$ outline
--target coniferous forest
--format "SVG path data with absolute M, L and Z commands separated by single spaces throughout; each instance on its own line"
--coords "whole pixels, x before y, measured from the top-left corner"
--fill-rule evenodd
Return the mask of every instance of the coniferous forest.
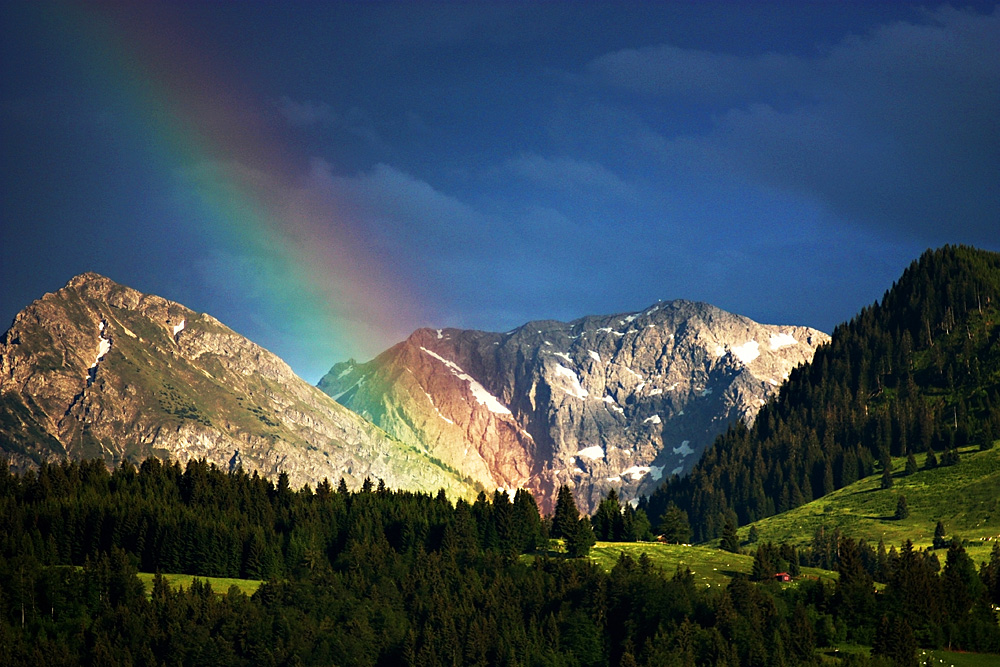
M 776 398 L 762 408 L 750 429 L 737 422 L 709 448 L 688 477 L 670 480 L 650 498 L 647 513 L 657 517 L 670 502 L 688 513 L 696 542 L 720 536 L 727 522 L 743 525 L 796 507 L 886 468 L 890 458 L 929 451 L 928 465 L 948 465 L 958 460 L 958 448 L 973 444 L 989 448 L 1000 436 L 1000 254 L 963 247 L 948 246 L 925 253 L 914 262 L 879 302 L 862 310 L 853 320 L 836 328 L 829 344 L 818 348 L 812 362 L 793 371 Z
M 153 458 L 108 470 L 102 461 L 63 462 L 17 473 L 0 464 L 0 665 L 820 665 L 822 650 L 847 644 L 872 648 L 841 657 L 840 664 L 917 665 L 917 647 L 1000 653 L 1000 545 L 978 566 L 939 522 L 932 549 L 868 543 L 837 531 L 818 530 L 808 546 L 758 542 L 752 529 L 753 571 L 732 574 L 725 586 L 705 587 L 686 569 L 662 572 L 649 557 L 622 557 L 608 572 L 585 558 L 596 540 L 703 541 L 721 536 L 720 549 L 742 551 L 736 527 L 792 508 L 881 471 L 884 485 L 892 485 L 891 457 L 908 457 L 905 475 L 915 472 L 917 452 L 926 466 L 952 466 L 969 447 L 990 448 L 1000 436 L 1000 255 L 948 246 L 916 260 L 884 298 L 835 331 L 831 343 L 819 349 L 813 362 L 794 371 L 778 397 L 762 409 L 752 429 L 736 425 L 714 443 L 689 477 L 671 480 L 636 509 L 611 492 L 592 517 L 579 515 L 569 488 L 561 488 L 553 517 L 543 517 L 529 492 L 482 494 L 473 502 L 392 489 L 368 481 L 357 491 L 328 481 L 294 490 L 283 473 L 275 481 L 193 460 L 183 466 Z M 156 574 L 148 591 L 135 574 L 139 572 L 262 580 L 251 595 L 236 586 L 217 592 L 203 579 L 178 589 Z M 796 575 L 802 565 L 834 570 L 836 581 L 802 578 L 792 586 L 774 581 L 776 571 Z M 905 519 L 909 508 L 901 495 L 893 518 Z
M 137 468 L 127 463 L 111 472 L 98 460 L 47 466 L 18 475 L 0 471 L 0 663 L 7 665 L 331 665 L 791 665 L 816 663 L 815 649 L 845 640 L 872 645 L 873 657 L 851 657 L 855 664 L 915 664 L 917 645 L 1000 652 L 1000 631 L 991 605 L 1000 603 L 1000 547 L 979 571 L 958 542 L 950 544 L 943 565 L 935 552 L 917 551 L 909 543 L 889 552 L 831 534 L 826 556 L 839 573 L 837 584 L 809 580 L 788 588 L 769 580 L 773 567 L 823 556 L 819 542 L 813 555 L 766 543 L 759 546 L 753 576 L 735 576 L 725 589 L 702 589 L 688 571 L 660 572 L 645 558 L 622 557 L 608 574 L 587 560 L 546 551 L 546 523 L 527 492 L 452 504 L 445 496 L 392 491 L 369 484 L 354 492 L 324 482 L 315 489 L 290 490 L 283 476 L 276 484 L 242 472 L 228 473 L 194 460 L 184 468 L 150 458 Z M 135 574 L 138 570 L 266 579 L 251 597 L 233 587 L 223 596 L 201 581 L 176 591 L 157 575 L 148 596 Z M 589 528 L 589 518 L 562 518 L 564 533 Z

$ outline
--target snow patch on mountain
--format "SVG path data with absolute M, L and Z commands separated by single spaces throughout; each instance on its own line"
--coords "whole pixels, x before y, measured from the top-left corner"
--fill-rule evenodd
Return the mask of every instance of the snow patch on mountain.
M 172 334 L 175 338 L 181 331 L 185 330 L 184 329 L 187 321 L 183 318 L 180 322 L 172 327 Z
M 743 344 L 731 348 L 732 353 L 745 364 L 749 364 L 760 356 L 759 343 L 753 339 Z
M 598 352 L 597 352 L 593 350 L 588 350 L 588 353 L 591 358 L 598 363 L 601 363 L 601 358 Z
M 568 394 L 581 399 L 585 398 L 590 394 L 587 390 L 583 388 L 577 375 L 574 371 L 559 364 L 556 364 L 555 371 L 556 375 L 565 379 L 569 383 L 569 387 L 564 389 Z
M 87 386 L 90 387 L 96 378 L 96 370 L 98 365 L 104 358 L 111 348 L 112 344 L 110 339 L 104 337 L 104 332 L 106 328 L 106 323 L 102 320 L 99 325 L 99 334 L 98 351 L 94 361 L 88 369 L 87 382 Z
M 769 341 L 769 346 L 771 350 L 776 350 L 784 347 L 796 345 L 798 344 L 797 338 L 787 333 L 779 333 L 777 334 L 771 334 Z
M 684 440 L 679 447 L 672 448 L 673 454 L 678 454 L 685 457 L 695 452 L 689 447 L 690 440 Z
M 429 355 L 438 360 L 447 366 L 454 376 L 468 383 L 473 396 L 480 405 L 484 405 L 489 410 L 497 414 L 512 415 L 511 411 L 494 396 L 490 393 L 477 381 L 452 361 L 446 359 L 422 346 L 419 348 Z
M 661 424 L 662 420 L 658 414 L 655 414 L 643 420 L 643 423 Z
M 633 466 L 619 473 L 622 476 L 629 476 L 634 480 L 638 480 L 650 472 L 650 466 Z
M 593 460 L 603 459 L 605 456 L 605 451 L 601 446 L 595 445 L 587 447 L 576 452 L 575 456 L 576 456 Z
M 622 476 L 630 476 L 633 480 L 637 480 L 648 474 L 655 481 L 661 479 L 664 466 L 633 466 L 619 473 Z

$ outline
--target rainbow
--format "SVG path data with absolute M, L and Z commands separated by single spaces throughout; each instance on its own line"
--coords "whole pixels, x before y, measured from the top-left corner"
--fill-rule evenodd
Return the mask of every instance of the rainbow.
M 122 6 L 80 5 L 43 5 L 47 26 L 80 66 L 87 83 L 127 108 L 126 128 L 167 184 L 183 183 L 178 199 L 193 211 L 190 231 L 221 252 L 252 259 L 250 269 L 257 287 L 264 286 L 264 311 L 292 329 L 330 336 L 323 349 L 369 354 L 374 341 L 397 340 L 422 318 L 406 280 L 385 263 L 355 225 L 352 211 L 306 185 L 314 157 L 293 151 L 286 129 L 267 121 L 276 115 L 270 104 L 239 74 L 205 48 L 169 14 L 169 6 L 136 3 Z

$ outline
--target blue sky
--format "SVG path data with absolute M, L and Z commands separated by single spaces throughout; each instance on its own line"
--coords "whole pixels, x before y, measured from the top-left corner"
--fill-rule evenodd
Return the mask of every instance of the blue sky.
M 9 320 L 31 300 L 61 287 L 73 274 L 93 270 L 208 313 L 288 360 L 306 380 L 314 381 L 337 360 L 367 359 L 419 326 L 508 329 L 531 320 L 639 310 L 660 299 L 703 300 L 763 322 L 805 324 L 828 331 L 882 294 L 923 249 L 956 242 L 1000 251 L 1000 13 L 996 3 L 143 3 L 142 7 L 5 2 L 0 12 L 0 318 Z M 259 234 L 226 229 L 193 199 L 219 182 L 252 184 L 271 243 Z M 158 128 L 180 115 L 208 138 L 198 150 L 168 151 Z M 296 255 L 288 247 L 317 251 L 300 269 L 314 298 L 337 305 L 293 309 L 299 283 L 280 286 Z M 147 81 L 152 88 L 178 91 L 153 120 L 117 80 Z M 274 235 L 298 237 L 275 258 Z

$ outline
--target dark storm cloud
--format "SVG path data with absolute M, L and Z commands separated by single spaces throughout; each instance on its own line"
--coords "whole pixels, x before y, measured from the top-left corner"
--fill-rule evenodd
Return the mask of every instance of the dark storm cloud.
M 896 22 L 846 40 L 810 59 L 772 55 L 747 58 L 667 47 L 609 54 L 591 62 L 590 71 L 602 81 L 670 98 L 676 96 L 726 102 L 708 132 L 674 136 L 660 127 L 661 139 L 644 136 L 646 146 L 659 146 L 668 164 L 734 172 L 747 179 L 814 197 L 843 219 L 937 242 L 941 239 L 974 243 L 995 242 L 1000 217 L 1000 10 L 987 15 L 945 8 L 925 16 L 925 23 Z M 779 80 L 792 95 L 778 103 L 763 94 Z

